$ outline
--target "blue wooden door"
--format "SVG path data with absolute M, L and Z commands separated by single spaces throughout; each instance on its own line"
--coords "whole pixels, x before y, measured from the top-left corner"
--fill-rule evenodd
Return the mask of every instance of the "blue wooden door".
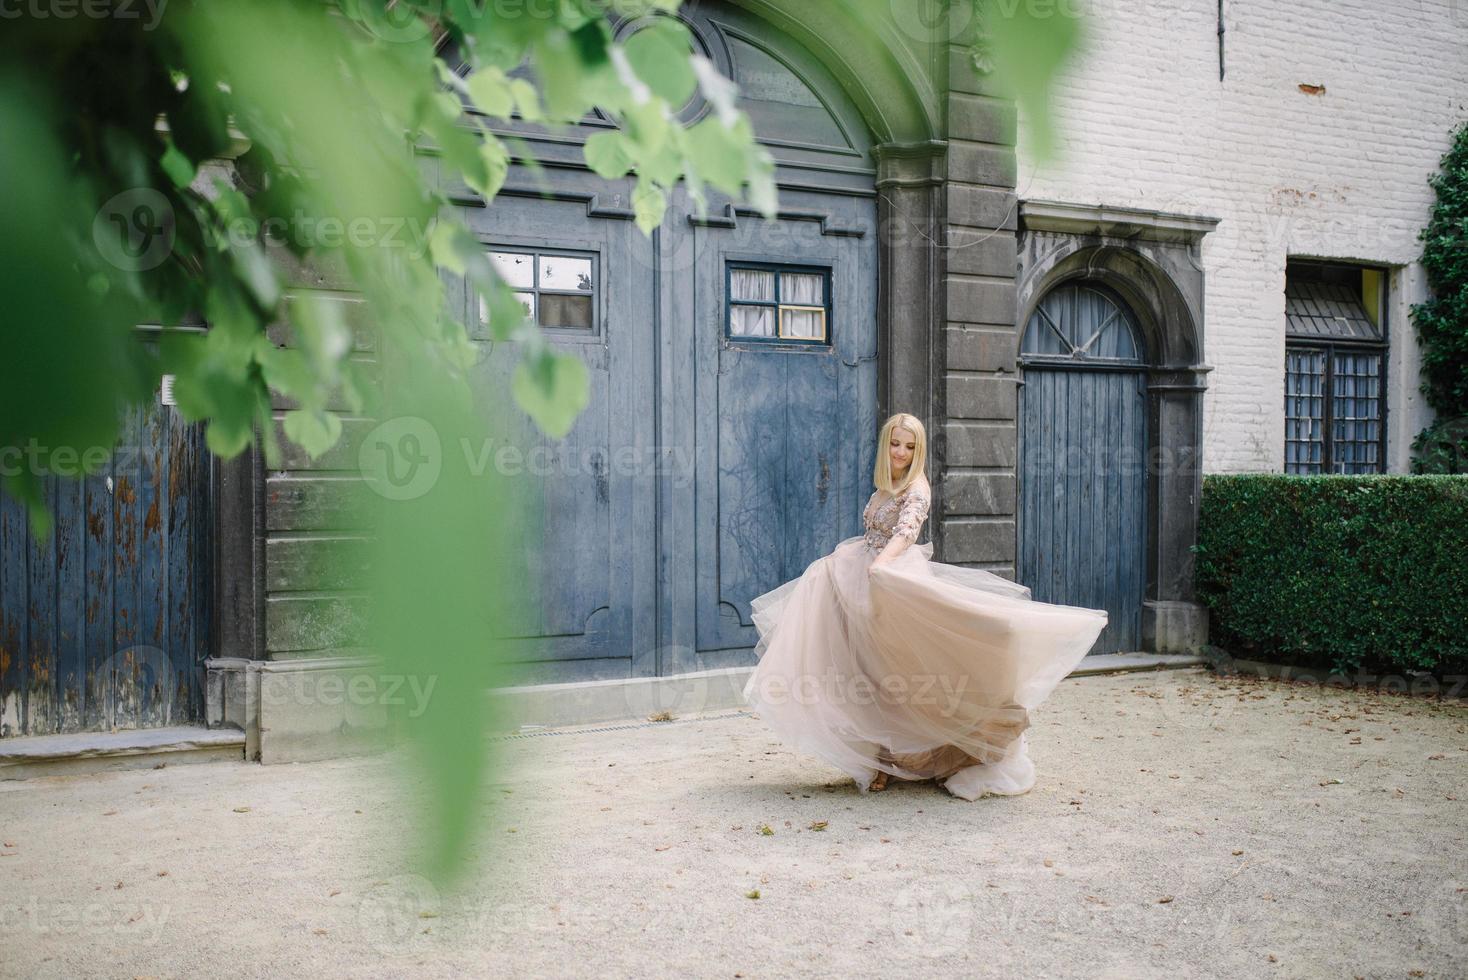
M 827 69 L 787 34 L 739 5 L 709 0 L 684 11 L 697 51 L 739 84 L 739 104 L 777 163 L 780 215 L 772 223 L 714 193 L 702 215 L 679 185 L 650 240 L 632 223 L 631 180 L 607 183 L 585 170 L 579 141 L 615 125 L 595 112 L 563 134 L 516 121 L 503 127 L 530 145 L 542 168 L 512 166 L 505 192 L 487 208 L 465 208 L 465 217 L 503 267 L 553 343 L 583 359 L 591 378 L 591 402 L 566 438 L 551 444 L 523 418 L 505 440 L 538 447 L 553 462 L 527 478 L 539 501 L 534 538 L 525 544 L 540 602 L 524 604 L 517 627 L 527 679 L 547 681 L 626 677 L 750 663 L 755 636 L 748 616 L 750 599 L 796 575 L 843 537 L 858 533 L 874 460 L 876 427 L 876 164 L 862 116 Z M 505 397 L 516 353 L 495 349 L 481 330 L 482 360 L 476 384 L 488 397 Z M 747 333 L 729 337 L 730 281 L 758 292 L 736 297 Z M 678 113 L 689 124 L 717 110 L 697 94 Z M 640 18 L 615 21 L 621 39 L 649 23 Z
M 550 199 L 506 193 L 489 209 L 470 212 L 467 217 L 499 270 L 554 347 L 583 360 L 589 376 L 590 401 L 564 439 L 550 441 L 522 412 L 509 412 L 493 449 L 516 447 L 503 474 L 530 489 L 524 552 L 529 566 L 528 601 L 517 605 L 518 621 L 507 626 L 519 640 L 517 658 L 535 667 L 529 677 L 540 682 L 618 677 L 650 672 L 654 649 L 655 475 L 659 466 L 654 439 L 654 267 L 651 242 L 638 231 L 626 206 L 592 207 L 593 193 L 579 193 L 570 176 Z M 507 403 L 518 355 L 512 343 L 493 344 L 476 308 L 467 310 L 472 335 L 482 351 L 473 386 L 487 397 Z
M 773 224 L 737 211 L 717 220 L 693 223 L 691 253 L 697 258 L 686 288 L 694 357 L 691 384 L 682 395 L 695 427 L 695 489 L 690 516 L 695 548 L 690 557 L 696 622 L 690 669 L 745 664 L 758 637 L 749 615 L 750 599 L 797 576 L 843 538 L 861 533 L 860 516 L 871 489 L 876 430 L 876 206 L 870 198 L 788 194 L 786 215 Z
M 103 471 L 84 477 L 48 475 L 42 483 L 55 520 L 49 534 L 33 535 L 24 506 L 0 492 L 0 737 L 160 726 L 200 721 L 203 716 L 203 661 L 210 651 L 210 461 L 199 426 L 185 423 L 172 407 L 156 403 L 125 412 L 121 437 Z M 73 473 L 83 446 L 73 455 L 57 455 L 53 473 Z
M 1100 287 L 1085 283 L 1064 285 L 1044 297 L 1028 324 L 1022 342 L 1023 385 L 1020 400 L 1020 448 L 1017 576 L 1037 600 L 1107 610 L 1111 618 L 1091 653 L 1139 650 L 1146 569 L 1144 544 L 1147 495 L 1147 399 L 1141 334 L 1132 315 L 1120 298 Z

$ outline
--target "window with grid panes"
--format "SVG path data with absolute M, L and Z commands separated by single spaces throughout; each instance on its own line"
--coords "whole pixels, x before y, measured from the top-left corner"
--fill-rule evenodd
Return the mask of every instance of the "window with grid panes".
M 1380 269 L 1293 261 L 1287 265 L 1286 286 L 1287 333 L 1285 375 L 1285 472 L 1295 474 L 1339 473 L 1344 474 L 1384 472 L 1386 328 L 1385 271 Z
M 546 328 L 594 332 L 596 327 L 595 294 L 595 254 L 512 248 L 490 250 L 489 257 L 499 276 L 514 292 L 529 318 Z M 480 304 L 481 322 L 488 320 L 482 298 Z
M 729 263 L 727 267 L 727 329 L 729 338 L 737 340 L 760 340 L 829 345 L 830 271 L 824 268 L 747 263 Z

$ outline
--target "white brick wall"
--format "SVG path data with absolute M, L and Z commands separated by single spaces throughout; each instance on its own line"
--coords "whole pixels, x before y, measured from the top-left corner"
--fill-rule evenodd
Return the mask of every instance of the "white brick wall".
M 1053 8 L 1087 13 L 1088 44 L 1060 82 L 1054 102 L 1062 149 L 1059 159 L 1038 168 L 1025 142 L 1026 122 L 1022 117 L 1018 196 L 1085 204 L 1103 204 L 1212 216 L 1223 220 L 1202 246 L 1206 286 L 1205 361 L 1214 366 L 1205 398 L 1204 472 L 1282 471 L 1283 463 L 1284 270 L 1287 255 L 1358 260 L 1393 265 L 1389 353 L 1387 459 L 1391 472 L 1407 471 L 1411 440 L 1431 416 L 1418 390 L 1418 347 L 1407 309 L 1426 292 L 1417 237 L 1434 197 L 1428 183 L 1456 125 L 1468 116 L 1468 0 L 1293 0 L 1225 0 L 1226 79 L 1218 81 L 1217 0 L 1055 0 Z M 1324 95 L 1303 94 L 1300 84 L 1325 86 Z

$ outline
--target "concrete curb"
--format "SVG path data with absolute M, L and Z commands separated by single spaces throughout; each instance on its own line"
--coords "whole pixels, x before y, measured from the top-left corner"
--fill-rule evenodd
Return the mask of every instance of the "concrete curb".
M 245 732 L 234 729 L 210 729 L 199 726 L 171 726 L 162 728 L 101 732 L 88 732 L 9 739 L 0 742 L 0 781 L 54 775 L 68 775 L 120 769 L 154 768 L 163 763 L 171 765 L 218 761 L 244 761 Z
M 747 707 L 742 693 L 754 667 L 735 667 L 668 676 L 534 685 L 491 690 L 496 731 L 510 731 L 525 727 L 548 728 L 632 720 L 647 720 L 663 711 L 675 716 Z M 1130 671 L 1205 666 L 1208 659 L 1197 655 L 1123 653 L 1090 655 L 1068 676 L 1075 677 Z

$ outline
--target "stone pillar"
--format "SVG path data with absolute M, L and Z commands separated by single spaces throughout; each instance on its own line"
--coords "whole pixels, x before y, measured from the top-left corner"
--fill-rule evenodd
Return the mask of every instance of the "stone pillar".
M 968 44 L 949 45 L 949 89 L 945 96 L 948 145 L 941 256 L 944 309 L 944 400 L 942 496 L 935 504 L 935 520 L 942 525 L 942 560 L 954 564 L 986 568 L 1011 579 L 1015 577 L 1017 429 L 1016 308 L 1016 111 L 1013 103 L 996 95 L 974 63 Z
M 944 419 L 943 360 L 943 300 L 939 279 L 941 258 L 935 245 L 941 235 L 942 170 L 946 147 L 940 140 L 911 143 L 889 143 L 876 145 L 879 240 L 878 324 L 880 359 L 877 396 L 879 421 L 900 410 L 917 416 L 929 425 L 929 478 L 934 490 L 933 515 L 940 513 L 944 451 L 939 420 Z M 936 552 L 941 545 L 942 524 L 933 516 L 928 526 Z
M 1142 631 L 1144 648 L 1158 652 L 1194 652 L 1208 641 L 1208 611 L 1196 601 L 1193 545 L 1197 540 L 1202 481 L 1201 458 L 1202 401 L 1208 367 L 1194 368 L 1153 368 L 1149 373 L 1148 390 L 1153 409 L 1155 436 L 1149 494 L 1156 516 L 1148 515 L 1154 532 L 1148 536 L 1154 548 L 1148 565 L 1155 570 L 1147 599 L 1143 602 Z

